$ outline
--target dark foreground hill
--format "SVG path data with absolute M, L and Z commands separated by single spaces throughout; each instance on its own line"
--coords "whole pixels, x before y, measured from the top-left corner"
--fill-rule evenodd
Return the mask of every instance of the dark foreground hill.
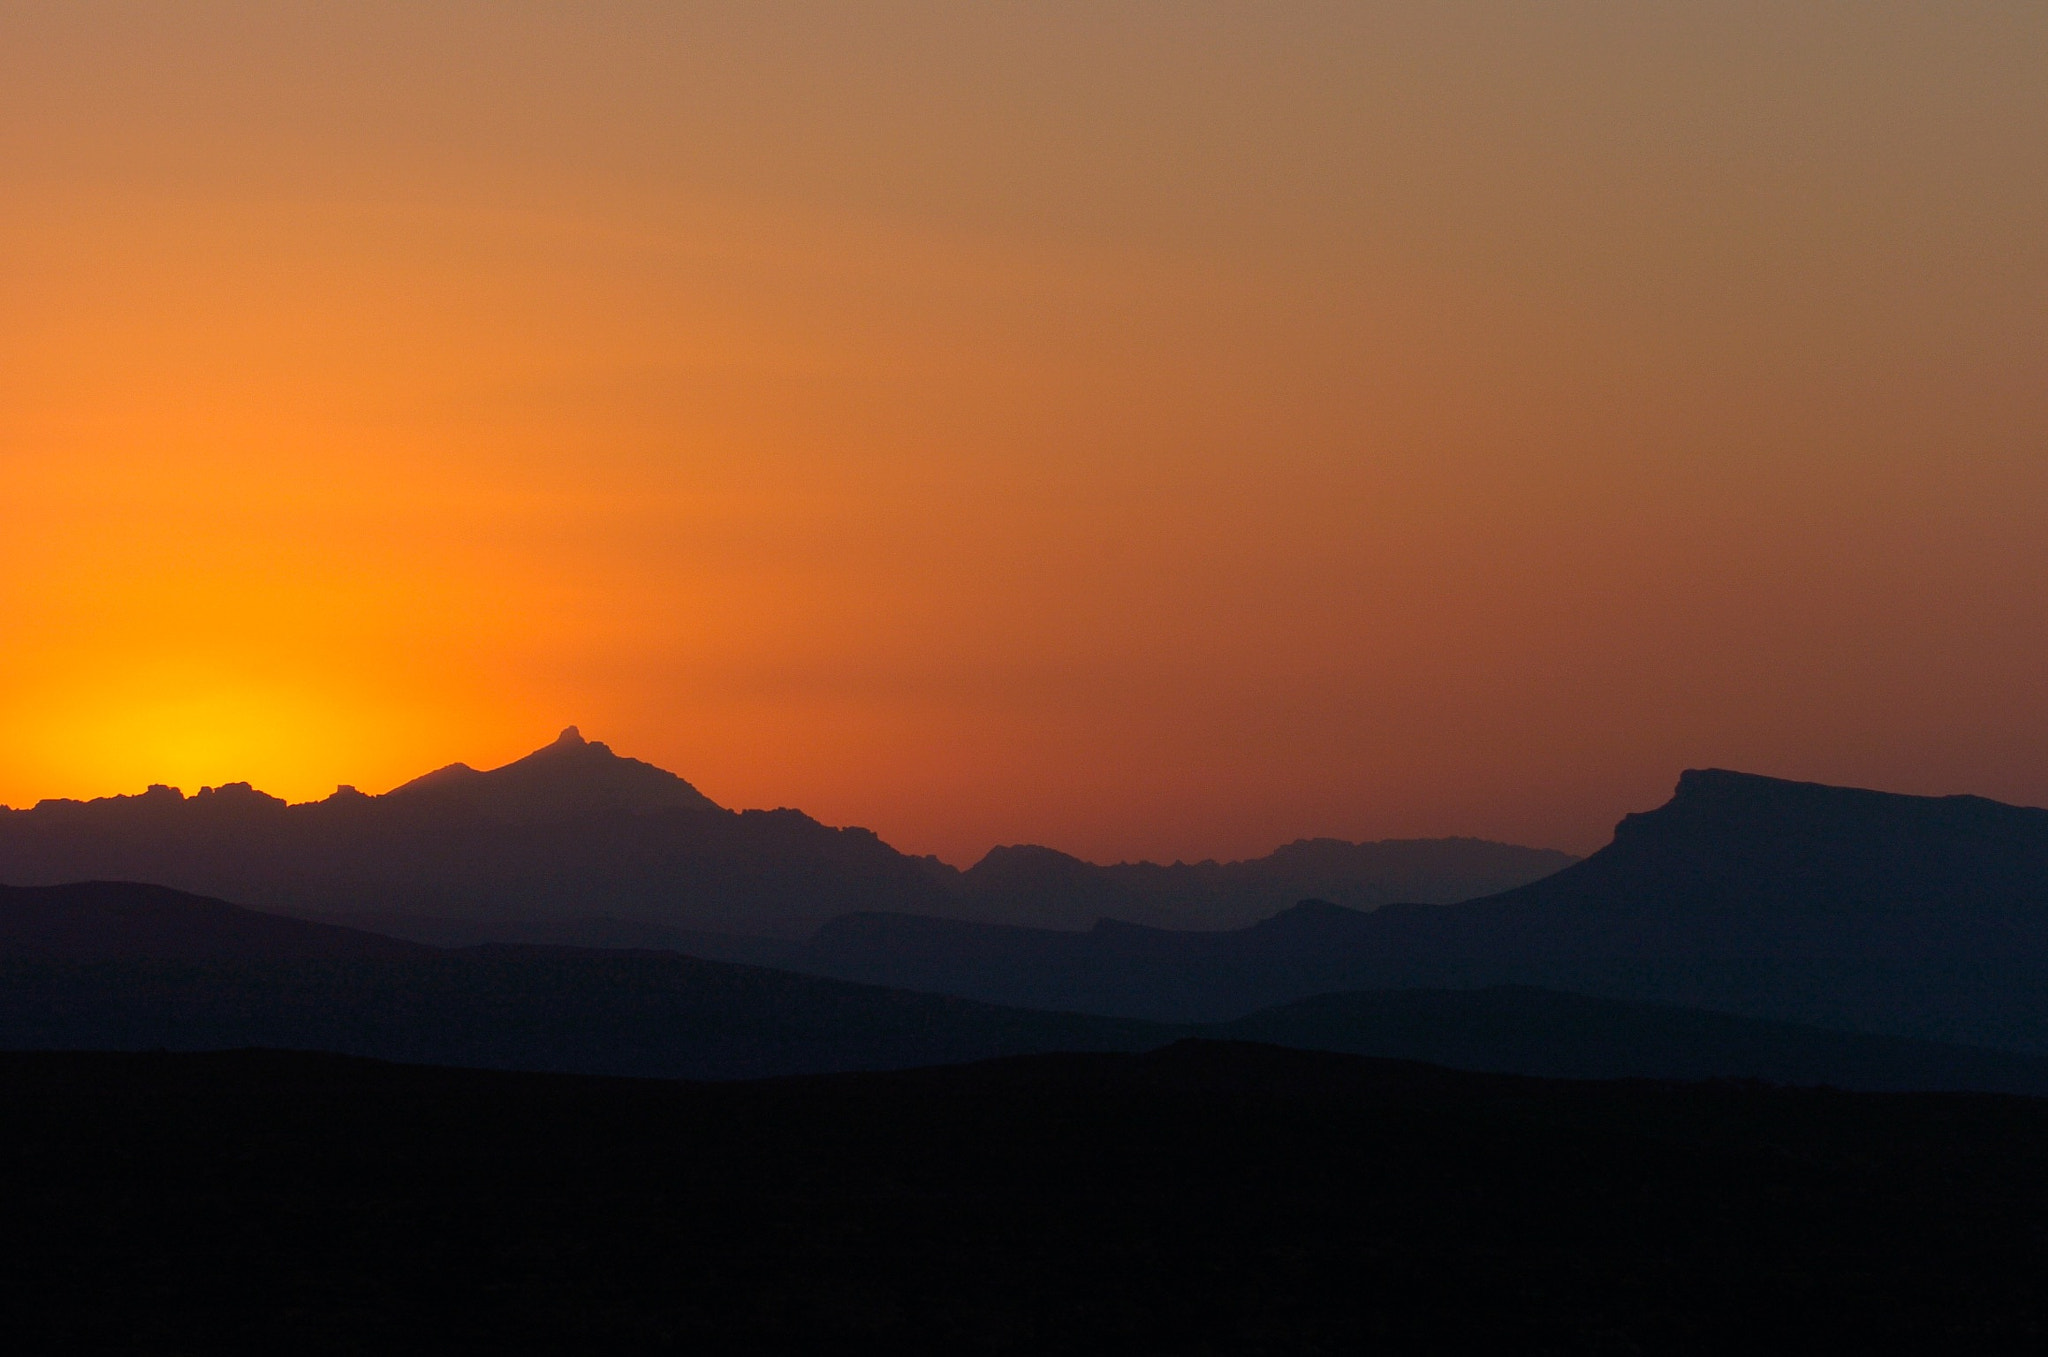
M 1867 1089 L 1976 1090 L 2048 1094 L 2048 1059 L 1519 988 L 1326 995 L 1212 1029 L 1011 1008 L 657 952 L 502 946 L 444 950 L 258 913 L 153 887 L 101 883 L 29 890 L 0 889 L 0 1049 L 192 1050 L 271 1047 L 487 1068 L 705 1078 L 885 1069 L 1027 1052 L 1150 1049 L 1195 1034 L 1443 1063 L 1464 1068 L 1560 1076 L 1742 1077 Z
M 726 811 L 677 776 L 585 740 L 571 727 L 551 746 L 489 772 L 455 764 L 376 797 L 345 788 L 323 801 L 293 805 L 238 783 L 187 795 L 161 785 L 137 796 L 45 802 L 29 810 L 0 810 L 0 881 L 28 886 L 94 879 L 149 881 L 279 912 L 347 921 L 352 918 L 426 941 L 527 941 L 536 927 L 557 941 L 602 943 L 627 925 L 660 933 L 801 939 L 829 918 L 855 911 L 888 911 L 1082 929 L 1102 917 L 1181 928 L 1241 927 L 1311 895 L 1363 908 L 1398 900 L 1442 903 L 1490 893 L 1543 876 L 1574 860 L 1564 854 L 1460 838 L 1356 844 L 1326 839 L 1302 841 L 1250 862 L 1098 866 L 1037 846 L 998 849 L 965 873 L 935 859 L 904 856 L 866 829 L 828 827 L 793 809 Z
M 1191 1043 L 1144 1056 L 1054 1056 L 891 1074 L 711 1086 L 458 1071 L 273 1053 L 0 1056 L 0 1167 L 10 1226 L 0 1238 L 0 1291 L 10 1351 L 557 1353 L 1418 1353 L 2037 1352 L 2048 1339 L 2048 1103 L 1988 1097 L 1845 1094 L 1722 1084 L 1561 1084 L 1241 1045 Z
M 1532 987 L 1503 985 L 1470 990 L 1403 989 L 1326 994 L 1257 1012 L 1233 1022 L 1187 1029 L 1196 1036 L 1418 1061 L 1467 1070 L 1564 1078 L 1756 1079 L 1784 1085 L 1899 1091 L 1986 1091 L 2048 1096 L 2048 1057 L 1853 1032 L 1841 1032 L 1675 1006 L 1594 997 Z
M 1169 1040 L 1167 1029 L 1122 1020 L 1020 1010 L 657 952 L 509 946 L 443 950 L 343 928 L 274 916 L 151 886 L 89 883 L 51 888 L 0 888 L 0 1048 L 204 1050 L 251 1046 L 322 1051 L 482 1067 L 670 1077 L 733 1078 L 834 1070 L 895 1068 L 1034 1051 L 1139 1049 Z
M 1970 797 L 1916 798 L 1710 771 L 1686 773 L 1667 806 L 1623 820 L 1611 845 L 1580 863 L 1504 894 L 1445 907 L 1395 905 L 1367 913 L 1314 903 L 1233 933 L 1195 935 L 1106 923 L 1083 935 L 876 914 L 834 920 L 790 964 L 831 975 L 1015 1003 L 1177 1020 L 1222 1019 L 1321 991 L 1523 983 L 1680 1003 L 1824 1025 L 2048 1052 L 2048 812 Z

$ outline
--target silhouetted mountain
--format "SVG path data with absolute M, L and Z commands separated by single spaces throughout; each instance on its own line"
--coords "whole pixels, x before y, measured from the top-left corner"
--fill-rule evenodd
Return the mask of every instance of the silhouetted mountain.
M 1564 855 L 1463 839 L 1352 845 L 1325 840 L 1304 841 L 1254 863 L 1096 866 L 1043 849 L 1000 850 L 964 874 L 934 859 L 901 855 L 867 829 L 832 829 L 795 810 L 724 811 L 680 778 L 582 738 L 572 726 L 551 747 L 486 773 L 455 764 L 376 797 L 345 788 L 323 801 L 292 806 L 239 782 L 186 797 L 171 787 L 87 802 L 47 801 L 27 811 L 0 811 L 0 880 L 23 886 L 97 879 L 149 881 L 265 909 L 330 920 L 373 916 L 404 931 L 460 925 L 576 930 L 580 921 L 598 917 L 685 933 L 801 938 L 832 916 L 878 910 L 1082 928 L 1103 916 L 1184 927 L 1237 926 L 1266 916 L 1309 891 L 1365 906 L 1393 899 L 1446 901 L 1532 879 L 1571 861 Z
M 514 1069 L 720 1078 L 896 1067 L 1022 1051 L 1150 1048 L 1191 1033 L 1449 1063 L 1472 1069 L 1564 1076 L 1745 1077 L 1874 1089 L 1964 1089 L 2048 1094 L 2048 1060 L 1884 1037 L 1861 1037 L 1656 1006 L 1516 989 L 1327 996 L 1207 1029 L 1012 1009 L 649 951 L 497 946 L 445 950 L 258 913 L 149 886 L 99 883 L 0 892 L 0 1048 L 199 1049 L 260 1046 Z
M 1624 818 L 1607 848 L 1555 877 L 1450 912 L 1393 910 L 1374 923 L 1378 935 L 1416 952 L 1434 948 L 1448 956 L 1535 959 L 1718 957 L 1926 962 L 2018 959 L 2048 963 L 2048 810 L 2015 807 L 1971 796 L 1928 798 L 1797 783 L 1711 769 L 1684 773 L 1672 801 L 1657 810 Z
M 1524 983 L 1688 1004 L 1763 1017 L 2048 1052 L 2048 812 L 1968 797 L 1919 798 L 1711 771 L 1686 773 L 1666 807 L 1624 819 L 1610 845 L 1583 862 L 1510 892 L 1451 906 L 1392 905 L 1367 914 L 1314 903 L 1237 932 L 1194 936 L 1108 924 L 1081 935 L 886 916 L 842 918 L 821 929 L 796 964 L 821 973 L 1006 1002 L 1176 1020 L 1218 1020 L 1323 991 Z
M 552 744 L 506 766 L 483 773 L 458 762 L 404 784 L 387 794 L 393 801 L 516 824 L 536 824 L 612 811 L 645 813 L 668 810 L 717 811 L 723 809 L 680 777 L 641 761 L 616 755 L 603 743 L 585 741 L 576 727 L 570 726 Z
M 916 909 L 948 894 L 926 865 L 895 852 L 866 829 L 831 829 L 793 810 L 731 812 L 717 807 L 680 779 L 581 738 L 572 728 L 556 744 L 503 768 L 481 773 L 456 765 L 374 798 L 346 788 L 322 802 L 290 805 L 238 783 L 186 797 L 170 787 L 89 802 L 43 802 L 32 810 L 0 813 L 0 879 L 23 885 L 85 879 L 146 880 L 279 912 L 335 919 L 354 915 L 526 923 L 601 914 L 674 928 L 799 936 L 824 919 L 853 909 Z
M 1245 1045 L 1189 1043 L 1146 1055 L 1042 1056 L 941 1070 L 715 1085 L 455 1071 L 276 1053 L 0 1056 L 0 1161 L 11 1166 L 0 1268 L 9 1350 L 29 1354 L 93 1351 L 893 1353 L 2030 1353 L 2047 1330 L 2048 1102 L 1979 1096 L 1846 1094 L 1741 1085 L 1547 1082 Z

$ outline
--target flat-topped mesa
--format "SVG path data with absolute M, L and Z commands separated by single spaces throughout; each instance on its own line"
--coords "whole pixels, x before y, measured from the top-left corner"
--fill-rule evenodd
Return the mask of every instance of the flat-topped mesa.
M 1477 959 L 1501 975 L 1510 964 L 1592 964 L 1593 958 L 1713 959 L 1714 964 L 1805 964 L 1816 959 L 1892 966 L 2048 964 L 2048 811 L 1969 796 L 1916 796 L 1792 781 L 1710 769 L 1687 772 L 1666 805 L 1622 820 L 1612 844 L 1556 876 L 1453 910 L 1443 929 L 1463 932 L 1427 940 L 1439 953 Z
M 1862 840 L 1879 852 L 1900 835 L 1917 840 L 2038 840 L 2048 832 L 2048 810 L 2011 805 L 1972 795 L 1921 796 L 1787 780 L 1721 769 L 1690 769 L 1682 772 L 1671 800 L 1654 810 L 1628 815 L 1616 826 L 1615 847 L 1628 848 L 1655 841 L 1697 837 L 1778 840 L 1787 836 L 1828 841 Z

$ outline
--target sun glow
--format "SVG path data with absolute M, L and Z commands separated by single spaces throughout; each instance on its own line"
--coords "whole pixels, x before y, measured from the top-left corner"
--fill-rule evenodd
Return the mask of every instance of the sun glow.
M 317 688 L 285 677 L 268 682 L 217 664 L 188 662 L 143 665 L 111 679 L 77 683 L 7 706 L 8 723 L 0 732 L 42 795 L 84 797 L 138 792 L 151 783 L 167 783 L 188 792 L 233 781 L 248 781 L 264 791 L 295 801 L 326 796 L 341 780 L 360 781 L 371 789 L 418 774 L 422 740 L 438 749 L 474 733 L 458 713 L 425 711 L 358 693 Z

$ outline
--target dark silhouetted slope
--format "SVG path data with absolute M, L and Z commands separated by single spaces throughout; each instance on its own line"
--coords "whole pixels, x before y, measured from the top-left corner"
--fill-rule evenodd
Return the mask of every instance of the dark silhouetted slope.
M 430 949 L 374 933 L 262 913 L 152 885 L 116 882 L 89 882 L 37 888 L 0 887 L 0 961 L 102 962 L 111 961 L 209 962 L 362 959 L 414 959 L 432 954 Z
M 716 1086 L 455 1071 L 286 1054 L 0 1056 L 0 1162 L 9 1166 L 0 1283 L 10 1351 L 947 1353 L 2037 1353 L 2047 1332 L 2048 1102 L 1987 1097 L 1845 1094 L 1726 1084 L 1590 1084 L 1521 1079 L 1244 1045 L 1190 1043 L 1142 1056 L 1047 1056 L 939 1070 Z
M 897 991 L 665 953 L 531 947 L 459 949 L 404 961 L 138 962 L 75 964 L 0 962 L 0 1047 L 12 1049 L 205 1050 L 256 1047 L 319 1051 L 460 1066 L 680 1078 L 723 1079 L 948 1063 L 1018 1052 L 1145 1049 L 1171 1035 L 1157 1026 L 1120 1020 L 1001 1008 L 944 996 Z
M 0 888 L 0 1048 L 201 1049 L 276 1047 L 488 1067 L 705 1078 L 902 1067 L 1026 1051 L 1141 1048 L 1168 1039 L 1166 1029 L 1118 1020 L 1016 1010 L 658 952 L 538 947 L 434 948 L 359 931 L 272 916 L 151 886 L 92 883 L 55 888 Z

